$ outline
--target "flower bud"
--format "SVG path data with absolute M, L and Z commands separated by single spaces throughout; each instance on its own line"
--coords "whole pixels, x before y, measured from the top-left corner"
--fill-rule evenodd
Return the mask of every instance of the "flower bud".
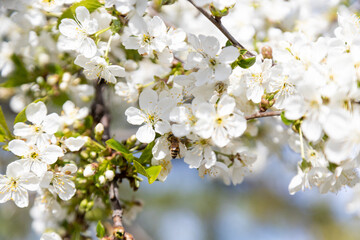
M 115 175 L 114 173 L 115 172 L 111 170 L 107 170 L 106 172 L 105 170 L 105 176 L 107 180 L 112 181 L 113 180 Z
M 105 175 L 101 175 L 98 180 L 99 180 L 100 185 L 101 184 L 104 184 L 106 181 L 105 177 L 103 176 Z
M 102 135 L 104 131 L 104 127 L 102 123 L 98 123 L 95 127 L 95 134 L 98 135 Z
M 264 59 L 271 59 L 273 58 L 272 53 L 272 48 L 269 46 L 264 46 L 263 48 L 262 46 L 261 53 Z
M 87 165 L 85 168 L 83 173 L 84 177 L 89 177 L 94 175 L 98 167 L 98 164 L 97 163 L 94 163 Z
M 72 76 L 71 75 L 69 72 L 65 72 L 62 77 L 62 81 L 65 82 L 69 82 L 70 81 Z

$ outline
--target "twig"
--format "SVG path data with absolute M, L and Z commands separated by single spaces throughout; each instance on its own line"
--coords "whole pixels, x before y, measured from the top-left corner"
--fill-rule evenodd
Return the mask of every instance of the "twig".
M 105 103 L 103 93 L 106 87 L 105 79 L 100 79 L 100 81 L 95 83 L 95 98 L 91 108 L 91 114 L 94 120 L 94 125 L 102 123 L 104 127 L 104 131 L 102 139 L 104 142 L 110 138 L 110 125 L 111 119 L 110 112 L 108 108 Z M 120 237 L 125 240 L 129 239 L 133 239 L 132 235 L 125 232 L 122 222 L 123 210 L 120 201 L 118 197 L 118 182 L 119 176 L 118 173 L 110 183 L 109 188 L 109 198 L 111 206 L 113 210 L 113 214 L 112 215 L 114 231 L 113 232 L 113 239 L 119 239 L 116 237 Z
M 192 0 L 188 0 L 194 7 L 198 9 L 199 13 L 200 12 L 214 24 L 233 44 L 235 46 L 247 51 L 245 55 L 246 55 L 249 57 L 254 57 L 255 55 L 249 51 L 232 36 L 229 32 L 224 26 L 221 21 L 221 18 L 216 18 L 211 15 L 206 11 L 202 8 L 196 5 Z
M 279 116 L 281 115 L 281 111 L 274 111 L 270 112 L 260 112 L 247 116 L 245 116 L 245 119 L 248 120 L 257 118 L 270 117 L 275 116 Z

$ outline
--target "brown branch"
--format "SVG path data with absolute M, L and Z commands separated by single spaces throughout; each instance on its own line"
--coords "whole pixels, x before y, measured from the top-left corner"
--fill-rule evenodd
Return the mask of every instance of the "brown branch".
M 281 115 L 281 111 L 273 111 L 271 112 L 260 112 L 247 116 L 244 117 L 246 118 L 244 119 L 249 120 L 257 118 L 270 117 L 275 116 L 279 116 Z
M 247 51 L 245 55 L 246 55 L 249 57 L 254 57 L 255 55 L 249 51 L 232 36 L 229 32 L 224 26 L 221 21 L 221 18 L 216 18 L 214 17 L 202 8 L 196 5 L 192 0 L 188 0 L 194 7 L 198 9 L 199 13 L 200 12 L 214 24 L 228 39 L 233 45 L 239 48 Z
M 110 127 L 111 117 L 109 109 L 105 103 L 103 94 L 106 87 L 106 83 L 103 78 L 99 80 L 101 81 L 95 83 L 95 98 L 91 108 L 91 114 L 94 120 L 94 127 L 99 123 L 103 124 L 104 128 L 104 131 L 102 139 L 104 142 L 110 138 Z M 111 206 L 113 212 L 112 216 L 114 229 L 113 230 L 112 239 L 123 239 L 128 240 L 133 239 L 132 234 L 126 233 L 122 223 L 123 210 L 119 199 L 118 188 L 118 184 L 119 174 L 116 174 L 114 178 L 110 183 L 109 188 L 109 198 Z

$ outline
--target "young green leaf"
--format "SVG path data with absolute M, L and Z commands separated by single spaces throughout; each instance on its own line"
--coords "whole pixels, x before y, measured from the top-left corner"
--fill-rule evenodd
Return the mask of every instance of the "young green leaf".
M 284 124 L 288 125 L 288 126 L 293 124 L 295 122 L 291 120 L 288 120 L 285 116 L 283 111 L 281 114 L 281 119 Z
M 98 221 L 96 229 L 97 235 L 97 237 L 102 238 L 105 236 L 105 229 L 101 222 L 102 221 Z
M 156 165 L 158 166 L 152 166 L 146 169 L 146 173 L 148 174 L 148 178 L 149 184 L 152 184 L 157 178 L 161 171 L 162 167 L 161 165 Z
M 147 174 L 146 170 L 138 161 L 134 160 L 134 162 L 133 160 L 134 166 L 137 172 L 145 176 L 146 177 L 148 177 L 148 172 Z
M 2 110 L 1 105 L 0 107 L 0 126 L 4 129 L 7 136 L 10 137 L 12 136 L 11 132 L 8 127 L 6 122 L 5 117 Z
M 110 139 L 105 142 L 110 148 L 111 148 L 116 151 L 123 153 L 127 153 L 127 154 L 131 152 L 122 144 L 116 140 L 114 139 Z
M 152 150 L 155 144 L 154 140 L 153 142 L 149 143 L 143 151 L 139 159 L 139 162 L 143 164 L 151 163 L 150 162 L 151 160 L 153 155 L 152 154 Z

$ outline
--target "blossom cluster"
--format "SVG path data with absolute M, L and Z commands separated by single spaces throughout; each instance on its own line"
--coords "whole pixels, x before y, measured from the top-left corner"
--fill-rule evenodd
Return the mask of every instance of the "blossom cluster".
M 198 170 L 199 176 L 208 176 L 221 179 L 226 185 L 243 183 L 244 177 L 255 171 L 264 154 L 263 148 L 269 138 L 278 145 L 287 144 L 300 155 L 296 174 L 288 185 L 290 194 L 309 188 L 317 187 L 321 193 L 336 192 L 345 186 L 354 187 L 360 180 L 358 175 L 360 147 L 360 19 L 337 1 L 292 1 L 272 0 L 266 1 L 194 0 L 189 2 L 200 8 L 209 9 L 215 23 L 227 25 L 233 34 L 244 42 L 247 50 L 230 38 L 227 42 L 207 28 L 188 8 L 183 1 L 162 1 L 165 6 L 157 6 L 158 1 L 136 0 L 75 1 L 71 0 L 39 1 L 24 2 L 29 8 L 22 8 L 6 0 L 1 11 L 16 10 L 9 16 L 0 16 L 11 27 L 0 29 L 0 37 L 6 39 L 0 46 L 0 69 L 2 78 L 16 79 L 16 71 L 23 71 L 17 83 L 5 82 L 2 86 L 15 88 L 10 105 L 15 112 L 20 112 L 32 99 L 48 96 L 58 99 L 63 109 L 61 117 L 54 113 L 48 115 L 44 102 L 33 102 L 25 108 L 26 118 L 31 124 L 17 122 L 14 126 L 15 139 L 8 142 L 8 150 L 20 158 L 7 166 L 6 175 L 1 175 L 0 203 L 11 199 L 20 207 L 28 206 L 28 191 L 38 191 L 39 197 L 33 209 L 46 209 L 40 203 L 47 202 L 56 214 L 61 215 L 61 208 L 55 196 L 66 201 L 74 196 L 76 187 L 73 178 L 78 168 L 75 161 L 66 158 L 68 152 L 78 152 L 84 145 L 90 135 L 100 142 L 105 127 L 98 124 L 92 136 L 87 130 L 77 131 L 77 125 L 89 115 L 88 108 L 77 108 L 71 99 L 84 105 L 95 95 L 92 85 L 105 82 L 116 95 L 113 100 L 120 105 L 129 104 L 122 117 L 137 128 L 135 135 L 117 146 L 98 144 L 97 148 L 109 161 L 97 158 L 98 153 L 91 153 L 97 161 L 79 162 L 82 176 L 80 183 L 95 181 L 100 184 L 112 181 L 120 170 L 139 173 L 151 179 L 148 169 L 158 169 L 155 179 L 165 181 L 172 168 L 173 159 L 182 158 L 189 168 Z M 150 156 L 149 162 L 135 157 L 141 144 L 152 147 L 141 152 Z M 179 12 L 192 22 L 187 33 L 185 25 L 178 20 L 173 12 Z M 273 126 L 267 132 L 263 128 L 264 121 L 269 121 Z M 44 234 L 43 239 L 58 239 L 54 234 Z M 138 187 L 137 177 L 132 176 L 134 190 Z M 44 222 L 43 217 L 33 213 L 34 219 Z M 267 116 L 275 116 L 272 120 L 256 120 Z M 326 18 L 338 19 L 337 23 L 328 22 Z M 90 158 L 87 152 L 83 152 L 82 158 Z M 119 162 L 118 154 L 127 160 Z M 106 147 L 117 151 L 108 153 Z M 269 6 L 277 13 L 268 12 Z M 333 7 L 339 11 L 333 16 Z M 63 134 L 74 130 L 71 135 Z

